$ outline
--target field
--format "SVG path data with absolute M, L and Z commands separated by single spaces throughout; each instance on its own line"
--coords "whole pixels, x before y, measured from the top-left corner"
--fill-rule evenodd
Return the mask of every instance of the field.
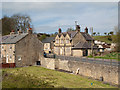
M 94 56 L 94 58 L 107 59 L 114 59 L 120 61 L 120 59 L 117 57 L 120 56 L 120 53 L 114 52 L 101 56 Z M 93 58 L 93 56 L 88 56 L 88 58 Z
M 112 36 L 108 35 L 110 36 L 94 36 L 92 37 L 96 40 L 99 40 L 105 42 L 109 44 L 113 43 L 115 36 L 116 35 Z
M 11 68 L 3 69 L 2 72 L 3 79 L 2 86 L 4 88 L 114 88 L 116 87 L 111 86 L 108 84 L 103 84 L 102 82 L 90 79 L 87 78 L 79 75 L 70 74 L 66 73 L 53 70 L 50 70 L 42 67 L 36 66 L 31 66 L 29 67 L 15 68 Z

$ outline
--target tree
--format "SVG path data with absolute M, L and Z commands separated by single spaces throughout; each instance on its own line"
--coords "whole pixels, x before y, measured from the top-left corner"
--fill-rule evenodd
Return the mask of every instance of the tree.
M 112 31 L 110 32 L 108 33 L 112 35 L 115 33 Z
M 100 34 L 98 31 L 97 35 L 99 36 Z
M 22 32 L 27 32 L 27 30 L 30 26 L 31 28 L 31 20 L 29 16 L 19 15 L 14 15 L 10 17 L 4 16 L 2 19 L 2 32 L 3 30 L 2 35 L 6 35 L 10 33 L 11 30 L 14 30 L 16 33 L 19 28 Z
M 41 41 L 46 38 L 46 35 L 45 34 L 40 37 L 39 38 Z
M 107 35 L 106 31 L 104 34 Z
M 115 35 L 112 35 L 113 41 L 115 44 L 116 42 L 116 47 L 115 51 L 119 52 L 120 54 L 120 31 L 119 27 L 116 26 L 114 27 Z M 120 59 L 120 56 L 119 57 Z
M 27 28 L 28 30 L 31 26 L 32 28 L 31 24 L 31 20 L 29 16 L 19 15 L 15 14 L 17 15 L 14 15 L 10 18 L 13 18 L 15 21 L 15 26 L 14 24 L 15 30 L 19 29 L 23 32 L 27 32 Z
M 68 27 L 67 32 L 71 31 L 75 31 L 74 30 L 73 28 L 69 28 Z
M 96 32 L 94 32 L 93 34 L 95 37 L 96 33 Z
M 53 33 L 56 35 L 59 33 L 57 32 Z

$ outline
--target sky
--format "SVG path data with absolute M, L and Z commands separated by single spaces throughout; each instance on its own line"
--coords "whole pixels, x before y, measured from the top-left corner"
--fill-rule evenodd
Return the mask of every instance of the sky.
M 11 16 L 15 14 L 28 15 L 32 20 L 32 25 L 34 26 L 35 32 L 40 33 L 53 33 L 58 32 L 58 28 L 61 28 L 63 33 L 64 32 L 68 29 L 66 28 L 74 28 L 75 30 L 75 21 L 77 21 L 81 28 L 82 33 L 87 26 L 90 34 L 90 27 L 93 27 L 93 31 L 95 32 L 99 32 L 102 34 L 104 34 L 104 32 L 109 32 L 114 30 L 114 26 L 117 26 L 118 24 L 118 3 L 116 2 L 9 2 L 5 1 L 7 2 L 2 2 L 2 5 L 1 4 L 0 7 L 2 6 L 2 15 L 0 15 L 0 19 L 1 18 L 5 15 L 7 16 Z

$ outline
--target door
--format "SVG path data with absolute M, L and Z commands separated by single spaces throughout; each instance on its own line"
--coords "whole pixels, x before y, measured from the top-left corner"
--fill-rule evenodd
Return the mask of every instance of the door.
M 40 62 L 41 61 L 36 61 L 36 65 L 41 65 Z
M 88 50 L 83 50 L 83 56 L 88 56 Z

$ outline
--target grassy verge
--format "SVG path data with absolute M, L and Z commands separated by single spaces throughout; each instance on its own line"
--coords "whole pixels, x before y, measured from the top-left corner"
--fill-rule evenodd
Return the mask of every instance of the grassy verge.
M 110 53 L 106 55 L 102 56 L 94 56 L 94 58 L 107 59 L 114 59 L 120 61 L 120 58 L 119 60 L 118 55 L 120 55 L 120 53 L 114 52 L 112 53 Z M 88 58 L 93 58 L 93 56 L 88 56 Z
M 70 74 L 57 71 L 51 70 L 45 68 L 34 66 L 29 67 L 16 68 L 10 69 L 4 69 L 2 70 L 3 74 L 2 73 L 3 78 L 2 87 L 5 88 L 115 88 L 115 87 L 105 84 L 102 83 L 102 82 L 94 80 L 88 79 L 84 77 L 77 75 Z M 90 84 L 93 83 L 92 85 Z

